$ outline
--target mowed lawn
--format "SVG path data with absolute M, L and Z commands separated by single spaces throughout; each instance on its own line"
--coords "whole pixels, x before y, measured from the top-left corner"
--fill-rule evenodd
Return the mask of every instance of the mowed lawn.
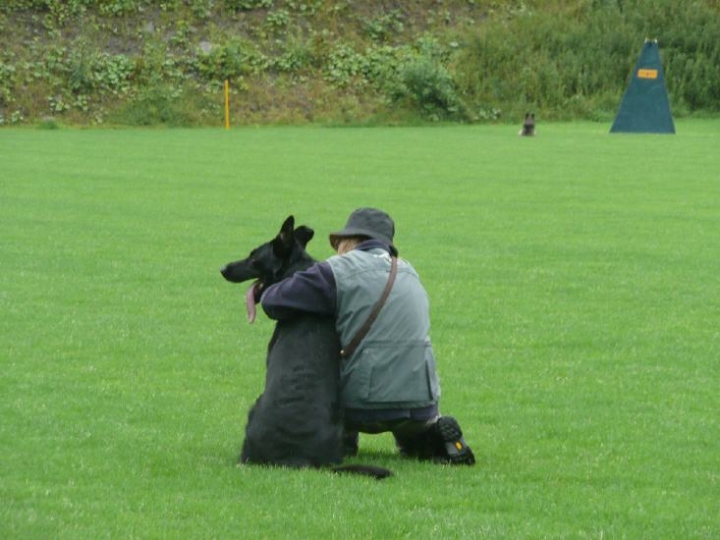
M 609 135 L 605 123 L 539 124 L 537 138 L 517 138 L 518 126 L 403 128 L 265 128 L 173 130 L 0 130 L 0 538 L 463 538 L 718 538 L 720 527 L 720 121 L 678 121 L 676 135 Z M 236 467 L 247 411 L 263 387 L 265 349 L 273 326 L 263 315 L 252 327 L 245 321 L 242 286 L 225 283 L 218 269 L 275 235 L 287 214 L 316 229 L 308 250 L 319 259 L 331 255 L 327 234 L 343 225 L 350 210 L 367 205 L 382 207 L 396 219 L 398 251 L 418 269 L 432 301 L 432 335 L 442 383 L 442 411 L 458 418 L 479 461 L 475 467 L 450 468 L 399 459 L 389 435 L 362 436 L 357 461 L 389 467 L 396 475 L 383 482 L 316 471 Z

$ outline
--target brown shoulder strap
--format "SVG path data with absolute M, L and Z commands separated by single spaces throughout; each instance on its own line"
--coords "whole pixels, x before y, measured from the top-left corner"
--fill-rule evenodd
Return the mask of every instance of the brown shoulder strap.
M 354 352 L 371 327 L 388 297 L 394 283 L 397 272 L 397 257 L 391 256 L 391 268 L 389 277 L 384 290 L 380 298 L 374 307 L 368 318 L 347 346 L 340 353 L 343 358 L 351 357 Z

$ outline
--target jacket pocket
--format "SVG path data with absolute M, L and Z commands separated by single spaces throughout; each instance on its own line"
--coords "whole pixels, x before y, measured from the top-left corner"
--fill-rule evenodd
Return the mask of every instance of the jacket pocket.
M 433 389 L 438 384 L 434 372 L 434 359 L 431 367 L 428 363 L 428 345 L 424 342 L 411 342 L 413 343 L 384 345 L 380 343 L 368 343 L 359 360 L 363 367 L 361 371 L 366 371 L 366 376 L 362 378 L 365 386 L 362 396 L 366 402 L 375 404 L 412 403 L 428 403 L 434 400 Z M 430 360 L 433 352 L 429 352 Z

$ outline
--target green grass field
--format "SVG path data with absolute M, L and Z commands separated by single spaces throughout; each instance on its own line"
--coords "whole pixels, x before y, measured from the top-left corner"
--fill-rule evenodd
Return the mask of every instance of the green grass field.
M 679 121 L 677 136 L 608 135 L 609 124 L 541 124 L 534 140 L 516 137 L 518 126 L 407 128 L 271 128 L 220 130 L 0 130 L 0 308 L 0 538 L 464 538 L 717 538 L 720 534 L 720 206 L 720 121 Z M 265 347 L 273 325 L 263 317 L 251 327 L 245 321 L 242 286 L 229 285 L 219 275 L 219 267 L 273 236 L 288 213 L 317 230 L 308 250 L 319 259 L 331 255 L 327 233 L 342 226 L 350 210 L 368 204 L 390 211 L 397 223 L 396 245 L 420 273 L 432 302 L 432 334 L 443 388 L 442 411 L 458 418 L 480 462 L 475 468 L 451 468 L 400 460 L 389 436 L 363 436 L 357 461 L 393 468 L 395 477 L 382 482 L 315 471 L 235 467 L 248 408 L 263 388 Z

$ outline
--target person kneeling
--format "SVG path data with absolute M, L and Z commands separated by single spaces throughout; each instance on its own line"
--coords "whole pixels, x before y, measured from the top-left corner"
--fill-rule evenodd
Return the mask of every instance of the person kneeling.
M 268 316 L 277 320 L 289 318 L 300 312 L 333 316 L 343 349 L 340 365 L 341 404 L 345 418 L 345 455 L 356 455 L 358 447 L 358 434 L 391 432 L 402 455 L 442 463 L 474 465 L 475 458 L 455 417 L 439 415 L 440 388 L 432 346 L 429 337 L 429 299 L 417 273 L 407 260 L 398 260 L 398 251 L 393 243 L 395 224 L 389 215 L 375 208 L 361 208 L 352 212 L 343 230 L 330 234 L 330 243 L 337 254 L 268 288 L 262 295 L 261 304 Z

